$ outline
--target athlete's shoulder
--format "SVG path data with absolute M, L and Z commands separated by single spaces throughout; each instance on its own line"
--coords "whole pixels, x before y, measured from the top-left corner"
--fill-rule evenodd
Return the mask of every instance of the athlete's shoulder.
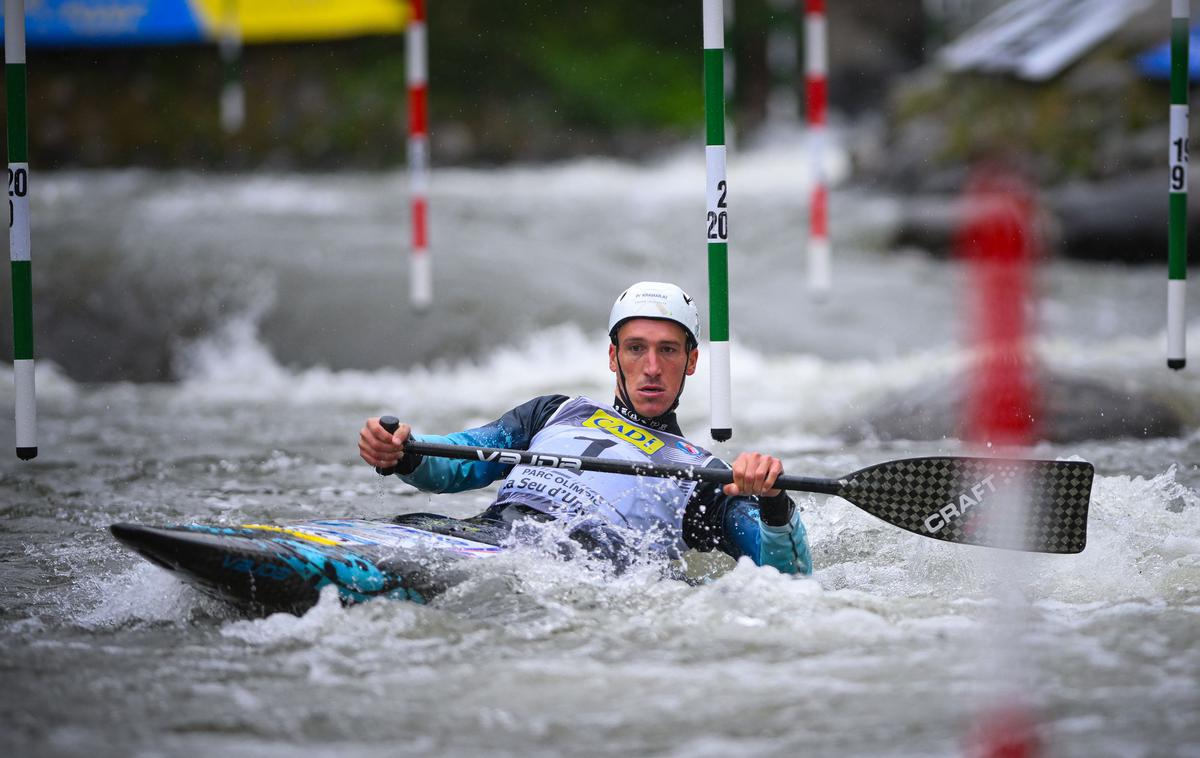
M 541 430 L 564 403 L 569 400 L 568 396 L 556 394 L 535 397 L 508 411 L 500 420 L 501 425 L 513 429 L 518 429 L 522 431 L 526 440 L 531 439 L 534 434 Z
M 517 409 L 529 409 L 533 412 L 548 412 L 552 413 L 559 408 L 562 404 L 571 399 L 569 396 L 560 394 L 548 394 L 535 397 L 518 406 Z

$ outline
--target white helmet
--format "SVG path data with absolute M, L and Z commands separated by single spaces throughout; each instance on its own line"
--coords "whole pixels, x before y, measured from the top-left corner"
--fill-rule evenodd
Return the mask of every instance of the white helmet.
M 700 330 L 699 314 L 692 298 L 676 285 L 668 283 L 644 281 L 631 286 L 618 297 L 611 310 L 608 323 L 610 340 L 616 345 L 618 330 L 621 324 L 632 318 L 645 318 L 672 321 L 682 326 L 691 340 L 690 348 L 698 345 Z

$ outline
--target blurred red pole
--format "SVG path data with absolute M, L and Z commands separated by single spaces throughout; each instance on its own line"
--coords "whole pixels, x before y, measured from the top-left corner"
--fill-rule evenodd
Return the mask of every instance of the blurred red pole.
M 1030 291 L 1037 238 L 1035 228 L 1035 203 L 1029 188 L 1015 173 L 994 167 L 977 168 L 968 185 L 964 204 L 966 217 L 958 235 L 957 251 L 968 264 L 972 297 L 971 339 L 977 355 L 971 370 L 965 411 L 967 439 L 1000 447 L 1031 444 L 1036 434 L 1037 395 L 1028 348 Z
M 989 444 L 994 455 L 1011 458 L 1036 439 L 1037 389 L 1029 350 L 1032 268 L 1037 253 L 1036 208 L 1032 192 L 1016 173 L 993 165 L 975 169 L 967 187 L 964 206 L 966 215 L 957 240 L 958 255 L 966 262 L 969 276 L 971 342 L 976 354 L 968 378 L 968 392 L 964 409 L 966 438 L 977 443 Z M 967 739 L 967 754 L 973 758 L 1034 758 L 1043 752 L 1037 733 L 1038 716 L 1018 693 L 1011 691 L 1012 683 L 999 682 L 1000 697 L 977 714 Z M 1009 650 L 997 654 L 1020 660 L 1019 651 Z M 1009 638 L 1007 645 L 1016 645 L 1015 639 Z
M 1028 707 L 1018 703 L 1012 702 L 992 708 L 978 719 L 970 735 L 967 753 L 970 758 L 1035 758 L 1042 754 L 1042 744 L 1036 733 L 1036 717 Z

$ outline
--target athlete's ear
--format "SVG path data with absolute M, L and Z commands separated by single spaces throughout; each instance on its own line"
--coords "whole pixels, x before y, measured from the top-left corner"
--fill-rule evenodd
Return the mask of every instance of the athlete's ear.
M 698 348 L 693 348 L 689 355 L 687 368 L 686 369 L 686 375 L 690 376 L 694 374 L 696 370 L 698 359 Z
M 610 371 L 614 373 L 618 372 L 617 355 L 617 347 L 610 342 L 609 347 L 609 363 Z

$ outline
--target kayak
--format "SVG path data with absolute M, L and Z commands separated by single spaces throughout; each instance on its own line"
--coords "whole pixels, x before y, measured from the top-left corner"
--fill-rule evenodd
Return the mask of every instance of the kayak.
M 334 585 L 343 603 L 352 604 L 376 598 L 400 599 L 423 604 L 462 579 L 461 561 L 498 555 L 511 526 L 506 522 L 475 518 L 462 520 L 434 514 L 404 514 L 391 520 L 325 519 L 288 522 L 277 524 L 148 526 L 124 523 L 113 524 L 109 529 L 116 539 L 152 563 L 173 572 L 201 590 L 255 613 L 289 612 L 299 615 L 316 604 L 322 587 Z

